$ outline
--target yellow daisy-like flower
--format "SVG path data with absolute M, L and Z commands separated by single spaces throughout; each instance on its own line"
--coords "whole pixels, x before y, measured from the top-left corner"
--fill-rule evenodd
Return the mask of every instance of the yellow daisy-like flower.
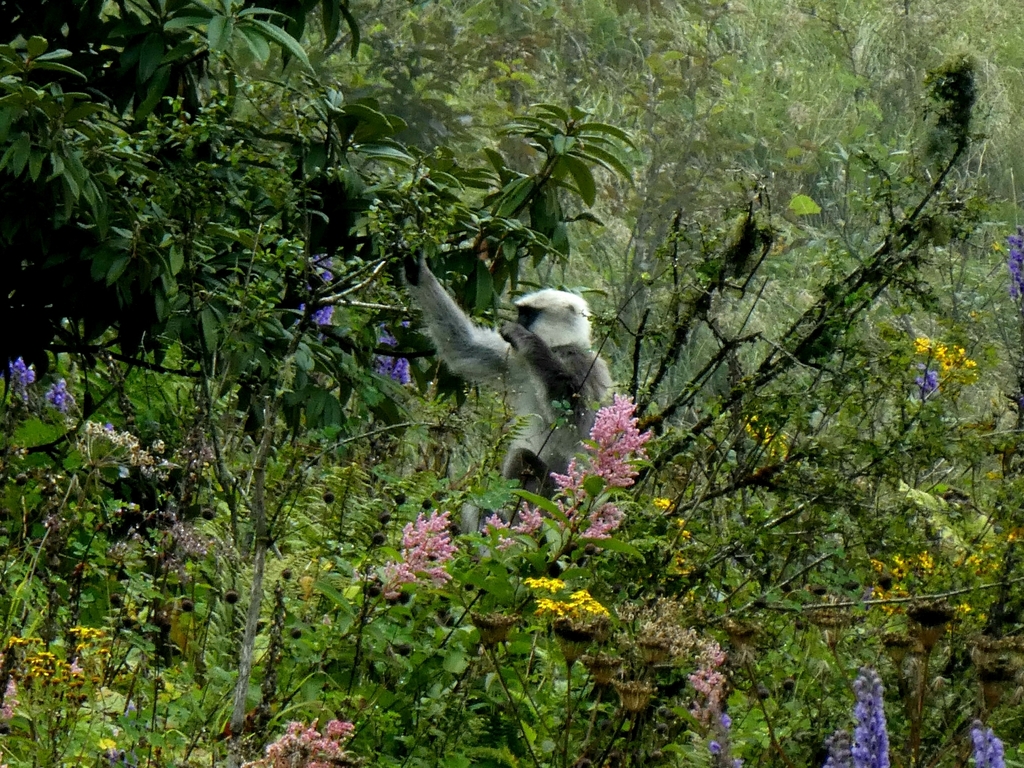
M 929 354 L 931 350 L 931 340 L 926 337 L 919 337 L 914 340 L 914 346 L 916 354 Z
M 541 598 L 537 600 L 537 614 L 541 615 L 548 614 L 558 617 L 563 617 L 568 615 L 571 607 L 569 603 L 556 601 L 546 598 Z
M 528 587 L 532 589 L 539 589 L 551 592 L 553 593 L 565 588 L 566 585 L 564 581 L 554 578 L 543 578 L 526 578 L 523 583 Z
M 571 595 L 571 599 L 570 606 L 573 611 L 586 614 L 605 616 L 609 615 L 609 611 L 591 596 L 588 590 L 579 590 Z
M 110 751 L 116 749 L 117 745 L 113 739 L 107 738 L 103 738 L 98 741 L 97 746 L 100 750 L 105 752 Z
M 652 502 L 653 506 L 658 509 L 664 511 L 670 508 L 672 504 L 671 500 L 667 498 L 655 498 Z

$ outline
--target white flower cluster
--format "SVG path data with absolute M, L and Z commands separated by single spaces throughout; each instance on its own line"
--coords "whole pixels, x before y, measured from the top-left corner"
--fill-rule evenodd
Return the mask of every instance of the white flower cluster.
M 165 447 L 162 440 L 156 440 L 151 447 L 153 452 L 143 447 L 137 437 L 129 432 L 116 430 L 112 424 L 101 424 L 92 420 L 85 423 L 83 438 L 80 442 L 80 450 L 97 466 L 118 466 L 122 477 L 127 476 L 129 467 L 138 467 L 144 476 L 165 479 L 172 465 L 168 461 L 157 458 L 154 454 L 161 454 Z

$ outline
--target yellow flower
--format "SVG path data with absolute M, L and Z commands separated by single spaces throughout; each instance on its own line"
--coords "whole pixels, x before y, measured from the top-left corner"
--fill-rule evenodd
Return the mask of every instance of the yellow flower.
M 528 587 L 534 589 L 540 589 L 554 593 L 566 587 L 566 583 L 558 578 L 528 578 L 524 579 L 524 584 Z
M 579 590 L 571 595 L 571 601 L 570 606 L 572 611 L 576 613 L 580 613 L 603 616 L 609 615 L 608 610 L 591 596 L 588 590 Z
M 919 337 L 914 340 L 915 353 L 922 355 L 931 353 L 931 341 L 926 337 Z
M 85 641 L 91 639 L 96 639 L 104 637 L 104 631 L 98 628 L 78 626 L 72 628 L 70 632 L 78 636 L 80 640 Z
M 672 504 L 671 500 L 666 498 L 654 498 L 652 504 L 658 509 L 664 511 L 670 508 Z
M 537 614 L 541 615 L 548 614 L 558 618 L 566 617 L 577 618 L 583 618 L 587 616 L 609 616 L 608 610 L 591 596 L 587 590 L 580 590 L 571 594 L 569 602 L 557 601 L 547 598 L 538 598 L 537 603 Z
M 105 752 L 110 751 L 116 749 L 117 745 L 113 739 L 105 738 L 98 741 L 97 746 L 100 750 Z
M 558 617 L 562 617 L 568 614 L 570 609 L 570 605 L 564 602 L 556 601 L 546 598 L 541 598 L 537 600 L 537 613 L 542 615 L 548 613 Z

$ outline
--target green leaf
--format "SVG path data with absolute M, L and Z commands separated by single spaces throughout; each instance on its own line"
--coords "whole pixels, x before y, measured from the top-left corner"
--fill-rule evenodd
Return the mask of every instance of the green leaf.
M 45 53 L 35 58 L 37 62 L 42 61 L 54 61 L 68 58 L 73 55 L 71 51 L 67 49 L 55 49 L 55 50 Z
M 570 155 L 563 158 L 561 161 L 573 177 L 581 197 L 588 207 L 593 205 L 596 199 L 596 185 L 590 169 L 586 164 L 576 157 Z
M 489 271 L 483 262 L 478 261 L 475 276 L 475 308 L 479 311 L 485 310 L 492 305 L 494 292 L 493 279 Z
M 28 56 L 33 59 L 44 54 L 48 47 L 48 42 L 44 37 L 38 36 L 33 36 L 27 41 L 26 48 Z
M 155 32 L 147 36 L 140 49 L 137 77 L 139 83 L 143 84 L 149 81 L 161 63 L 165 48 L 162 36 Z
M 39 62 L 33 64 L 32 70 L 40 70 L 53 71 L 71 75 L 85 80 L 87 79 L 85 75 L 77 70 L 65 65 L 53 62 Z
M 205 344 L 205 354 L 211 354 L 216 350 L 218 345 L 219 329 L 220 324 L 216 314 L 209 306 L 203 308 L 200 312 L 199 320 L 203 339 Z
M 443 663 L 444 669 L 454 675 L 461 674 L 469 665 L 469 660 L 467 654 L 461 650 L 453 650 L 446 654 Z
M 326 47 L 332 45 L 337 38 L 340 32 L 340 24 L 341 16 L 339 8 L 339 0 L 322 0 L 322 19 L 325 37 L 324 43 Z
M 533 177 L 524 177 L 511 182 L 505 186 L 498 200 L 498 204 L 495 212 L 496 216 L 505 217 L 514 215 L 533 191 L 535 183 Z
M 414 158 L 397 147 L 392 145 L 381 143 L 367 143 L 365 144 L 360 144 L 355 148 L 357 152 L 370 158 L 396 161 L 404 165 L 410 165 L 414 162 Z
M 164 95 L 170 82 L 171 69 L 169 65 L 164 65 L 159 67 L 154 75 L 149 82 L 149 86 L 146 98 L 140 104 L 134 116 L 136 120 L 141 120 L 150 114 Z
M 559 106 L 548 103 L 533 104 L 531 108 L 541 112 L 545 112 L 559 120 L 568 123 L 570 119 L 569 113 Z
M 640 560 L 644 560 L 642 553 L 630 544 L 614 538 L 606 539 L 584 539 L 587 543 L 592 543 L 596 546 L 609 551 L 617 552 L 634 557 Z
M 212 14 L 206 16 L 194 15 L 178 16 L 171 19 L 164 23 L 163 29 L 166 31 L 172 31 L 184 29 L 192 27 L 200 27 L 209 23 L 210 19 L 212 18 Z
M 359 26 L 355 16 L 351 13 L 345 0 L 340 0 L 338 7 L 348 26 L 352 39 L 350 50 L 350 54 L 353 59 L 357 56 L 361 41 L 361 36 Z M 325 0 L 326 3 L 331 0 Z
M 788 208 L 794 213 L 801 216 L 817 214 L 821 212 L 821 208 L 813 199 L 806 195 L 798 194 L 793 197 L 790 202 Z
M 595 146 L 591 143 L 587 143 L 580 149 L 574 152 L 573 154 L 582 158 L 590 160 L 601 165 L 611 172 L 616 173 L 628 180 L 632 178 L 625 164 L 611 153 L 605 150 Z
M 602 477 L 595 475 L 588 475 L 583 484 L 584 489 L 591 498 L 595 498 L 601 494 L 605 488 L 605 482 Z
M 30 153 L 29 166 L 29 176 L 32 181 L 36 181 L 39 177 L 46 154 L 42 151 L 34 150 Z
M 311 69 L 307 55 L 297 40 L 284 30 L 268 22 L 254 19 L 246 19 L 243 23 L 254 27 L 267 38 L 277 43 L 292 56 L 302 63 L 307 69 Z
M 255 59 L 261 62 L 265 62 L 269 59 L 271 50 L 269 44 L 263 36 L 257 32 L 244 26 L 240 26 L 238 30 L 240 34 L 246 42 Z
M 518 496 L 539 509 L 555 517 L 561 518 L 562 515 L 555 502 L 542 496 L 520 489 L 513 489 L 512 493 Z
M 604 133 L 614 137 L 632 149 L 636 148 L 635 144 L 630 136 L 624 131 L 616 127 L 604 123 L 592 122 L 580 124 L 576 128 L 577 134 L 596 133 Z
M 20 176 L 28 161 L 31 148 L 31 139 L 28 133 L 22 133 L 11 145 L 0 160 L 0 169 L 8 167 L 13 176 L 17 177 Z
M 218 15 L 212 18 L 209 23 L 207 33 L 208 42 L 211 50 L 216 51 L 221 51 L 226 50 L 230 43 L 234 27 L 234 21 L 232 18 Z

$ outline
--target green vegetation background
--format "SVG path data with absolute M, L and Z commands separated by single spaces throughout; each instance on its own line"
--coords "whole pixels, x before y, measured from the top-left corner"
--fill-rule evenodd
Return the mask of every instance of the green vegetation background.
M 0 8 L 0 153 L 0 362 L 30 366 L 36 381 L 20 388 L 10 367 L 0 407 L 0 759 L 12 766 L 265 764 L 418 766 L 727 765 L 712 743 L 751 766 L 823 765 L 827 737 L 852 726 L 853 680 L 864 665 L 882 673 L 894 766 L 967 766 L 972 720 L 983 719 L 1007 745 L 1007 765 L 1019 765 L 1024 729 L 1022 301 L 1011 296 L 1008 240 L 1019 220 L 1015 174 L 1024 153 L 1024 20 L 1010 2 L 826 0 L 520 2 L 55 0 Z M 506 403 L 438 368 L 399 278 L 405 258 L 423 252 L 465 308 L 488 324 L 506 317 L 509 297 L 541 285 L 581 290 L 594 308 L 595 341 L 651 438 L 634 487 L 586 486 L 585 505 L 615 502 L 627 517 L 612 539 L 589 542 L 550 517 L 541 533 L 500 549 L 497 533 L 457 537 L 446 581 L 422 579 L 388 600 L 386 566 L 409 555 L 404 526 L 466 505 L 509 511 L 521 502 L 496 469 L 513 428 Z M 264 754 L 294 721 L 326 728 L 335 718 L 355 728 L 293 763 Z M 388 375 L 398 358 L 409 362 L 409 384 Z M 716 672 L 717 710 L 699 687 Z M 731 727 L 705 715 L 728 709 Z

